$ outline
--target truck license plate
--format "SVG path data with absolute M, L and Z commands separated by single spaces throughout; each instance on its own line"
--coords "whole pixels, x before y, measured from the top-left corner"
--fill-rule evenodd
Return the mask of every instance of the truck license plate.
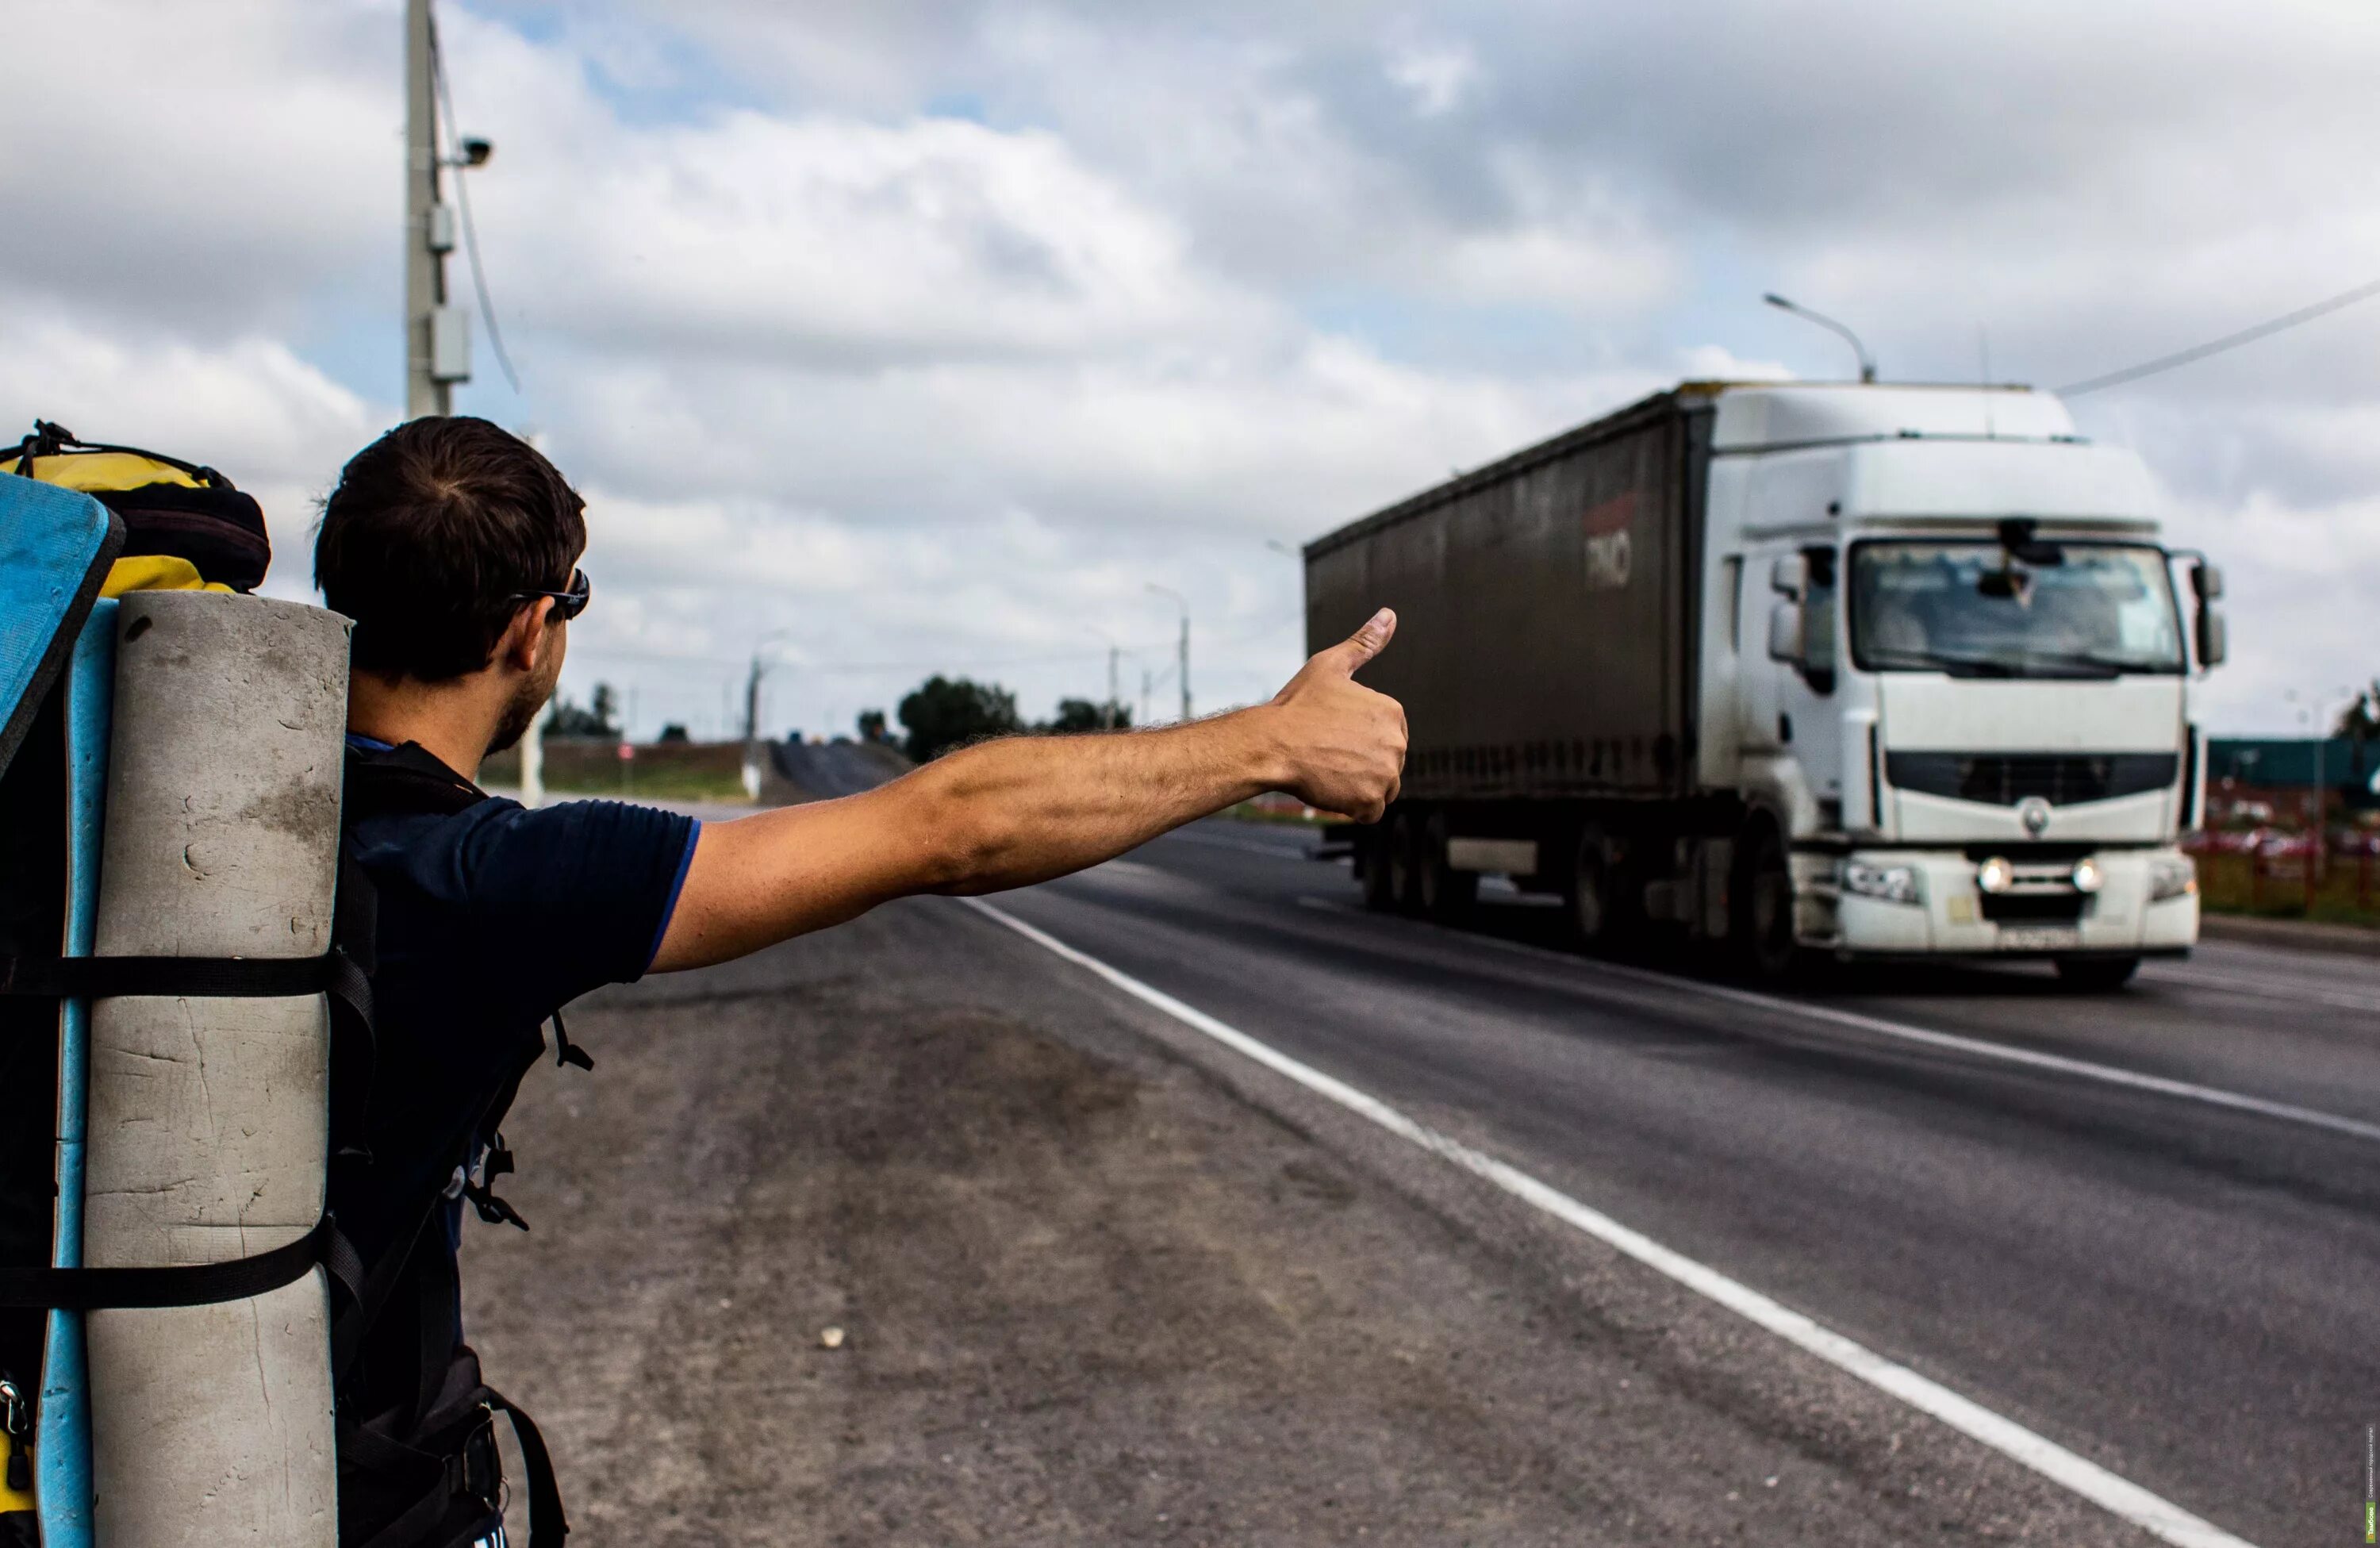
M 2080 930 L 2075 927 L 2049 927 L 2001 928 L 1997 941 L 2000 949 L 2011 951 L 2051 951 L 2075 949 L 2081 945 Z

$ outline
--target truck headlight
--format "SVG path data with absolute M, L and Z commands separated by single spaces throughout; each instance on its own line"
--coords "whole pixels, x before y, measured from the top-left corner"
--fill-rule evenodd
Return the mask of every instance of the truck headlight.
M 1845 892 L 1895 903 L 1915 905 L 1923 902 L 1923 888 L 1919 871 L 1911 865 L 1879 865 L 1849 859 L 1842 865 L 1841 883 Z
M 2194 860 L 2187 855 L 2155 856 L 2150 861 L 2148 872 L 2149 901 L 2154 902 L 2193 894 L 2198 890 Z
M 2071 884 L 2078 892 L 2087 895 L 2098 893 L 2105 884 L 2104 871 L 2094 858 L 2086 857 L 2076 862 L 2070 873 Z
M 1983 861 L 1977 869 L 1977 885 L 1982 892 L 1995 895 L 2008 892 L 2014 884 L 2015 871 L 2010 861 L 2002 857 L 1992 857 Z

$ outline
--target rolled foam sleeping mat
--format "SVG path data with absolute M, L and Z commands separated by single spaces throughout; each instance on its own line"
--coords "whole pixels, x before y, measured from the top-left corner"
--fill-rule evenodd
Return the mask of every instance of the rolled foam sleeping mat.
M 266 958 L 319 957 L 329 945 L 337 866 L 348 621 L 321 609 L 247 596 L 161 591 L 122 599 L 95 945 L 96 954 Z M 91 1019 L 83 1262 L 91 1267 L 205 1264 L 258 1254 L 305 1236 L 324 1207 L 330 1018 L 322 994 L 264 998 L 128 996 L 99 1000 Z M 96 1543 L 102 1548 L 196 1548 L 200 1544 L 334 1545 L 337 1533 L 327 1295 L 321 1268 L 255 1298 L 193 1307 L 93 1310 L 87 1323 Z

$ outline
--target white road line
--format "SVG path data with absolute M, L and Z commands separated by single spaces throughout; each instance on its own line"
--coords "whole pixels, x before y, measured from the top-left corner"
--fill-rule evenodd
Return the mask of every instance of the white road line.
M 1160 837 L 1183 840 L 1210 847 L 1229 848 L 1265 855 L 1280 859 L 1310 860 L 1311 846 L 1271 843 L 1260 840 L 1232 837 L 1183 829 L 1177 829 Z
M 1504 1163 L 1424 1126 L 1366 1092 L 1305 1064 L 979 899 L 965 901 L 1010 930 L 1211 1039 L 1500 1188 L 1879 1390 L 1884 1391 L 2159 1538 L 2185 1548 L 2252 1548 L 2245 1541 L 1923 1375 L 1873 1351 L 1732 1278 L 1658 1242 Z
M 1495 937 L 1449 932 L 1452 939 L 1540 958 L 1582 971 L 1618 977 L 1977 1057 L 2046 1070 L 2342 1134 L 2380 1143 L 2380 1125 L 2240 1093 L 1972 1037 L 1940 1031 L 1864 1014 L 1609 962 L 1582 958 Z M 1300 906 L 1357 916 L 1360 911 L 1324 897 L 1304 896 Z

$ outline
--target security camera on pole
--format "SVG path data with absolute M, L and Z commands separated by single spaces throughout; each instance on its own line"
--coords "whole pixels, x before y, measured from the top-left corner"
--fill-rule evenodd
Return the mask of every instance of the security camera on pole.
M 406 214 L 405 237 L 407 418 L 451 413 L 452 384 L 470 378 L 470 335 L 468 312 L 447 303 L 443 263 L 457 241 L 455 211 L 441 201 L 440 174 L 443 166 L 478 167 L 492 154 L 489 140 L 465 138 L 455 156 L 443 156 L 437 149 L 436 45 L 429 0 L 407 0 L 405 46 L 407 106 Z

